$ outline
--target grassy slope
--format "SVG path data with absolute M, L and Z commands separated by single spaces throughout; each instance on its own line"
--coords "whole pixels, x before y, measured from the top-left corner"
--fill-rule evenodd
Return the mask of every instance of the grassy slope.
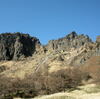
M 32 99 L 100 99 L 100 86 L 96 86 L 95 84 L 91 84 L 87 85 L 78 87 L 78 89 L 70 92 L 66 92 L 51 94 L 52 95 L 39 96 L 35 98 Z M 16 99 L 22 99 L 20 98 L 13 98 Z
M 100 87 L 98 87 L 93 84 L 88 84 L 90 85 L 87 85 L 79 87 L 79 88 L 80 89 L 69 92 L 67 92 L 63 93 L 62 91 L 62 93 L 58 93 L 50 95 L 43 96 L 34 98 L 35 99 L 100 99 Z

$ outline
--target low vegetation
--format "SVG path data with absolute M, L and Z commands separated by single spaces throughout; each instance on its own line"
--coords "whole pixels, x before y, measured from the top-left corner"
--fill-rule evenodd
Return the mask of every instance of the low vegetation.
M 91 78 L 87 72 L 83 72 L 78 68 L 71 69 L 69 68 L 70 69 L 65 69 L 57 71 L 58 72 L 52 72 L 54 73 L 50 74 L 46 71 L 36 73 L 32 74 L 24 79 L 20 80 L 22 79 L 16 79 L 0 77 L 0 97 L 4 98 L 5 99 L 13 99 L 13 97 L 30 98 L 32 98 L 39 95 L 53 94 L 53 93 L 69 91 L 73 90 L 77 88 L 77 86 L 81 85 L 83 80 L 87 80 Z

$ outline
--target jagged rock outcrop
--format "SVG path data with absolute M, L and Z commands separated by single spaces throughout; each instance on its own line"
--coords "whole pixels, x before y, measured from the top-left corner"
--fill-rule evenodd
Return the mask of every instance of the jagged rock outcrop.
M 78 35 L 77 33 L 73 32 L 66 36 L 57 40 L 52 40 L 46 45 L 41 45 L 38 39 L 34 37 L 31 37 L 27 34 L 15 33 L 11 34 L 11 33 L 0 34 L 0 60 L 19 60 L 23 58 L 24 57 L 32 56 L 33 57 L 26 58 L 22 61 L 17 61 L 19 62 L 13 61 L 0 61 L 1 65 L 0 66 L 1 71 L 0 72 L 1 75 L 5 75 L 9 77 L 20 77 L 24 78 L 24 77 L 27 73 L 28 75 L 35 72 L 41 71 L 41 68 L 44 72 L 45 68 L 49 68 L 48 71 L 50 73 L 54 72 L 58 70 L 67 68 L 69 66 L 84 66 L 91 57 L 96 57 L 100 56 L 100 38 L 98 35 L 96 42 L 92 42 L 92 41 L 86 34 L 86 36 L 82 34 L 83 35 Z M 9 68 L 4 68 L 6 67 L 4 66 L 8 67 Z M 4 67 L 2 67 L 3 65 Z
M 26 57 L 30 56 L 35 55 L 35 57 L 39 55 L 43 59 L 45 59 L 45 57 L 47 61 L 45 61 L 45 63 L 51 59 L 53 59 L 57 61 L 62 61 L 68 65 L 80 65 L 85 63 L 90 57 L 95 56 L 100 56 L 100 36 L 98 36 L 96 42 L 92 42 L 92 41 L 86 34 L 86 36 L 82 34 L 80 35 L 79 35 L 75 32 L 71 32 L 71 33 L 64 37 L 57 40 L 53 40 L 49 41 L 49 43 L 45 46 L 43 46 L 41 45 L 39 40 L 35 37 L 32 37 L 28 35 L 30 34 L 13 33 L 8 33 L 0 34 L 0 60 L 19 60 Z
M 69 34 L 65 37 L 61 38 L 57 40 L 53 40 L 49 41 L 48 46 L 47 44 L 47 49 L 50 50 L 70 50 L 70 48 L 80 48 L 80 47 L 85 45 L 86 44 L 90 43 L 93 41 L 86 35 L 85 37 L 82 33 L 82 35 L 77 35 L 76 32 L 73 32 Z
M 100 36 L 98 36 L 96 40 L 95 46 L 96 44 L 94 56 L 100 56 Z
M 10 60 L 14 59 L 15 60 L 25 57 L 32 56 L 32 55 L 35 51 L 36 49 L 36 45 L 40 45 L 40 43 L 38 39 L 34 37 L 30 37 L 29 34 L 14 33 L 13 34 L 9 33 L 3 33 L 5 34 L 0 34 L 0 60 Z
M 53 40 L 49 41 L 49 42 L 46 46 L 47 50 L 52 52 L 56 51 L 54 52 L 59 52 L 60 50 L 60 55 L 63 55 L 64 59 L 68 66 L 69 65 L 75 65 L 75 66 L 84 64 L 90 57 L 95 56 L 100 56 L 100 37 L 97 37 L 97 38 L 96 42 L 92 42 L 92 41 L 89 37 L 89 36 L 81 34 L 82 35 L 79 35 L 75 32 L 71 32 L 71 33 L 64 37 L 57 40 Z M 67 54 L 64 54 L 65 53 Z
M 100 36 L 98 36 L 96 40 L 96 42 L 100 44 Z

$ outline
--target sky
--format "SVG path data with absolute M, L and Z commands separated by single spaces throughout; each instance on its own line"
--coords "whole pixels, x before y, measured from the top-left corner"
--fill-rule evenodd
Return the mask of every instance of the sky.
M 17 32 L 28 33 L 32 36 L 39 38 L 42 44 L 47 44 L 48 41 L 54 39 L 56 39 L 60 37 L 63 37 L 69 33 L 73 31 L 75 31 L 79 34 L 83 34 L 88 35 L 94 40 L 96 39 L 96 36 L 100 35 L 100 0 L 0 0 L 0 33 L 9 32 Z

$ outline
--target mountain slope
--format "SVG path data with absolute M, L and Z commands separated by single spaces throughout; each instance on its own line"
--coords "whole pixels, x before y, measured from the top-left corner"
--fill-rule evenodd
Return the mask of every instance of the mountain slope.
M 51 40 L 47 45 L 43 46 L 38 39 L 34 37 L 30 37 L 28 34 L 24 34 L 18 33 L 12 34 L 8 33 L 4 34 L 0 34 L 0 45 L 2 46 L 0 49 L 0 60 L 3 60 L 1 61 L 0 62 L 0 68 L 1 72 L 0 75 L 10 77 L 12 77 L 17 78 L 15 77 L 23 78 L 27 75 L 29 75 L 32 73 L 40 71 L 45 71 L 46 68 L 50 73 L 58 70 L 67 68 L 69 67 L 85 65 L 91 57 L 93 57 L 100 56 L 100 38 L 98 35 L 96 42 L 92 42 L 92 41 L 89 37 L 82 34 L 83 35 L 79 35 L 74 32 L 72 32 L 66 36 L 57 40 Z M 92 60 L 89 61 L 93 62 Z M 6 61 L 3 61 L 4 60 Z M 9 60 L 11 61 L 8 61 Z

